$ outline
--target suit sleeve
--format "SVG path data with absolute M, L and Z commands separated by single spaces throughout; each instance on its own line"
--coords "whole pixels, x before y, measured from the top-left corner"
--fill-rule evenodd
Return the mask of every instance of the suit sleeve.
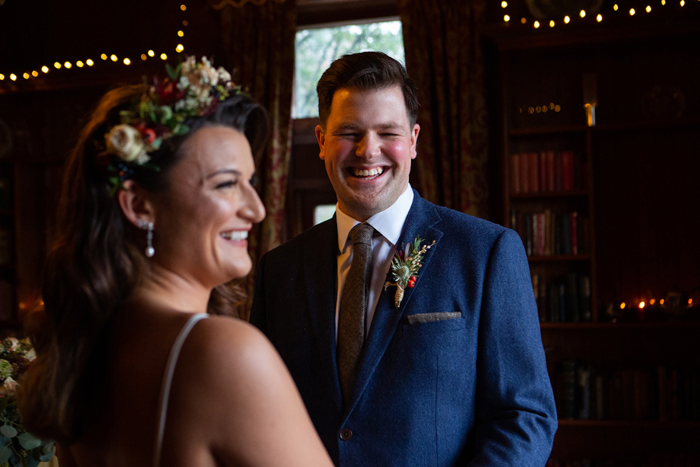
M 482 298 L 478 346 L 476 407 L 477 415 L 475 456 L 469 466 L 544 466 L 550 454 L 557 423 L 557 417 L 550 379 L 547 372 L 536 307 L 527 260 L 521 240 L 513 230 L 506 230 L 499 236 L 492 249 L 487 267 Z

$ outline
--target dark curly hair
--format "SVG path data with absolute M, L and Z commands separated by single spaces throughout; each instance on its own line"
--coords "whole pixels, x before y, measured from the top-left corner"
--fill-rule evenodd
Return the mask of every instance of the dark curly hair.
M 101 148 L 97 143 L 111 127 L 119 123 L 119 112 L 133 105 L 143 93 L 143 85 L 128 85 L 111 90 L 102 98 L 69 157 L 64 177 L 55 232 L 56 239 L 46 259 L 43 281 L 44 309 L 29 316 L 24 326 L 37 351 L 37 358 L 27 372 L 19 393 L 20 411 L 24 425 L 38 437 L 68 442 L 80 437 L 86 418 L 104 388 L 106 374 L 103 368 L 113 319 L 144 273 L 143 236 L 124 216 L 98 157 Z M 215 112 L 205 117 L 188 118 L 184 123 L 190 128 L 188 133 L 170 140 L 150 156 L 159 171 L 136 167 L 130 177 L 148 192 L 157 193 L 167 189 L 170 169 L 183 157 L 181 148 L 184 142 L 201 127 L 216 125 L 231 127 L 245 133 L 255 156 L 261 155 L 267 140 L 268 124 L 266 111 L 244 94 L 235 94 L 219 104 Z M 207 312 L 218 315 L 237 316 L 236 305 L 243 298 L 242 287 L 226 284 L 213 289 Z

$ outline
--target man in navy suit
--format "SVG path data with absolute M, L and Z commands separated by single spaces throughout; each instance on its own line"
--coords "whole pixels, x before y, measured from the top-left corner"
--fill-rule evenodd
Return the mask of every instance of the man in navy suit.
M 266 254 L 258 265 L 251 322 L 260 328 L 277 348 L 294 378 L 318 432 L 337 466 L 543 466 L 548 458 L 558 422 L 541 341 L 534 297 L 522 242 L 515 232 L 487 221 L 429 203 L 409 186 L 409 174 L 418 136 L 416 88 L 401 64 L 381 53 L 367 52 L 344 56 L 332 64 L 318 83 L 320 125 L 315 128 L 321 155 L 338 200 L 335 216 Z M 350 230 L 359 223 L 369 224 L 375 233 L 371 238 L 371 278 L 368 282 L 362 341 L 355 373 L 350 380 L 340 371 L 337 356 L 342 291 L 353 259 L 353 244 L 348 238 Z

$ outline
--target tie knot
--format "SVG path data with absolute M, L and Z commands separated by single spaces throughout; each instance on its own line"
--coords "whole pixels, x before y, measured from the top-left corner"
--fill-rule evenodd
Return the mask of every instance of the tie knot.
M 374 229 L 370 224 L 361 223 L 352 228 L 349 235 L 354 245 L 359 244 L 367 244 L 371 245 L 371 239 L 374 233 Z

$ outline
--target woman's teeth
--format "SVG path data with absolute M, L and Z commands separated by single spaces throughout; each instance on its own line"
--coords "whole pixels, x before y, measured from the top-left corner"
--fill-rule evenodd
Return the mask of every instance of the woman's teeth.
M 220 234 L 221 237 L 228 240 L 235 241 L 239 241 L 247 239 L 248 235 L 248 231 L 233 231 L 229 232 L 224 232 Z
M 359 177 L 372 177 L 380 175 L 384 172 L 384 168 L 380 167 L 381 168 L 375 168 L 367 170 L 368 169 L 353 169 L 353 172 L 354 176 Z

